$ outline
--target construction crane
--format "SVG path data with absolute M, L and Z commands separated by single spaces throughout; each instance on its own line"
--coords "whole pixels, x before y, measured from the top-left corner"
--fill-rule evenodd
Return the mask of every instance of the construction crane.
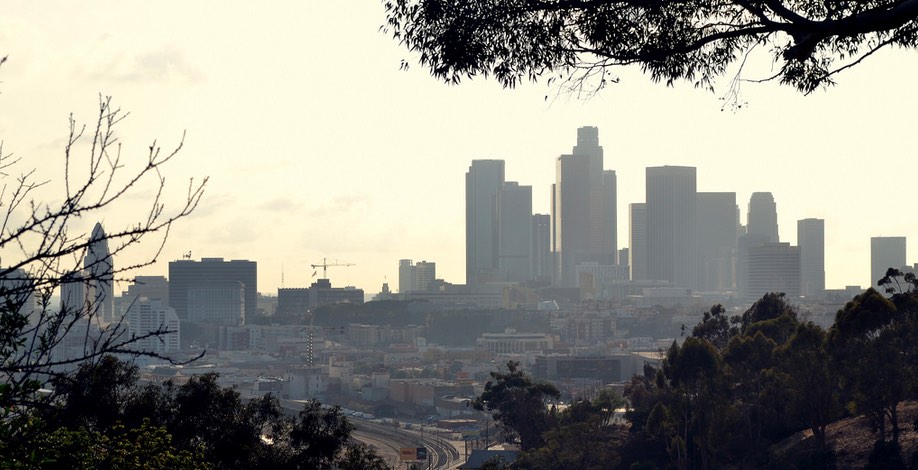
M 315 269 L 321 267 L 323 270 L 323 279 L 328 279 L 327 274 L 327 267 L 345 267 L 356 266 L 352 263 L 336 263 L 338 262 L 328 263 L 327 258 L 323 258 L 323 262 L 320 264 L 311 264 L 310 266 Z

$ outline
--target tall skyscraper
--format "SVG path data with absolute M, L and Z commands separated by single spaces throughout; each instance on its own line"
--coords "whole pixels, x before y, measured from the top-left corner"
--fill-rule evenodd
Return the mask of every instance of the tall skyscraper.
M 531 279 L 546 282 L 550 282 L 552 278 L 551 235 L 551 219 L 550 215 L 544 214 L 534 214 L 532 218 L 532 251 L 531 255 L 532 265 Z
M 824 248 L 825 232 L 823 219 L 810 218 L 797 221 L 797 238 L 800 251 L 800 265 L 801 295 L 808 297 L 821 297 L 825 290 L 825 257 Z
M 116 321 L 114 313 L 114 265 L 112 256 L 109 249 L 108 240 L 101 223 L 97 223 L 92 230 L 87 252 L 84 258 L 84 275 L 88 277 L 87 292 L 88 298 L 95 313 L 103 323 Z
M 404 294 L 418 290 L 417 289 L 417 280 L 416 269 L 411 259 L 403 259 L 399 261 L 399 293 Z
M 571 287 L 577 285 L 577 264 L 584 262 L 597 262 L 604 265 L 615 264 L 617 256 L 616 219 L 616 176 L 614 171 L 603 171 L 603 150 L 598 141 L 598 127 L 580 127 L 577 133 L 577 142 L 571 154 L 558 157 L 556 164 L 556 182 L 553 186 L 552 202 L 553 244 L 556 260 L 556 281 L 559 285 Z
M 645 203 L 633 203 L 629 205 L 630 213 L 630 277 L 632 281 L 644 280 L 648 280 L 647 265 L 647 215 Z
M 754 235 L 762 235 L 766 236 L 769 243 L 776 243 L 780 242 L 779 235 L 776 206 L 773 196 L 770 192 L 756 192 L 751 195 L 747 217 L 747 234 Z
M 498 193 L 503 186 L 505 179 L 503 160 L 473 160 L 466 177 L 466 283 L 471 287 L 493 279 L 499 267 L 498 256 L 498 232 L 497 203 Z
M 732 290 L 735 286 L 735 276 L 734 269 L 737 244 L 737 234 L 739 222 L 737 214 L 736 194 L 731 192 L 699 192 L 696 196 L 696 221 L 698 253 L 698 289 L 705 291 L 721 291 Z
M 232 306 L 240 301 L 237 297 L 238 289 L 242 289 L 242 317 L 254 317 L 256 312 L 257 290 L 257 262 L 245 260 L 224 261 L 223 258 L 202 258 L 200 262 L 191 260 L 178 260 L 169 262 L 169 301 L 180 319 L 185 320 L 190 319 L 190 304 L 197 302 L 205 302 L 219 291 L 225 293 L 227 302 Z M 235 317 L 236 312 L 228 312 L 227 317 Z M 200 316 L 206 317 L 210 314 L 201 313 Z
M 878 288 L 877 281 L 884 277 L 889 268 L 893 268 L 900 269 L 906 265 L 906 237 L 871 237 L 871 256 L 870 287 Z
M 521 186 L 516 182 L 505 182 L 498 194 L 498 260 L 500 280 L 512 282 L 523 282 L 531 279 L 532 209 L 532 186 Z
M 695 288 L 696 282 L 695 273 L 697 268 L 696 221 L 696 171 L 695 167 L 664 166 L 662 167 L 647 167 L 646 172 L 647 255 L 648 278 L 655 280 L 669 280 L 679 287 Z

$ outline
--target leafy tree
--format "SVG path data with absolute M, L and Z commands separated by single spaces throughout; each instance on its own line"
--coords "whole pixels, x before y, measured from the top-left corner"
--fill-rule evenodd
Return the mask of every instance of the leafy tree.
M 739 332 L 738 326 L 735 325 L 740 321 L 739 317 L 728 317 L 725 313 L 725 309 L 720 303 L 711 307 L 710 311 L 704 312 L 702 321 L 693 327 L 692 332 L 692 336 L 705 339 L 720 350 L 723 350 L 727 345 L 732 337 L 736 336 Z
M 549 73 L 572 81 L 578 87 L 591 80 L 598 89 L 619 79 L 610 72 L 617 66 L 636 64 L 655 81 L 687 80 L 697 87 L 712 88 L 715 80 L 737 62 L 741 68 L 750 52 L 758 47 L 771 53 L 778 72 L 764 80 L 778 80 L 805 93 L 833 83 L 834 75 L 886 47 L 915 48 L 918 43 L 918 2 L 907 0 L 844 0 L 817 2 L 804 0 L 658 1 L 610 0 L 561 1 L 555 0 L 483 0 L 472 2 L 457 0 L 384 0 L 386 15 L 385 30 L 410 51 L 418 53 L 420 62 L 436 77 L 452 84 L 464 77 L 493 75 L 502 85 L 511 87 L 525 79 L 534 80 Z
M 898 417 L 898 404 L 906 398 L 914 380 L 914 364 L 910 362 L 907 354 L 910 323 L 907 316 L 897 309 L 895 304 L 872 288 L 857 296 L 836 314 L 836 321 L 829 333 L 828 341 L 836 368 L 846 371 L 841 377 L 842 387 L 845 391 L 848 407 L 851 411 L 867 413 L 872 419 L 878 431 L 878 441 L 885 441 L 888 421 L 894 442 L 898 441 L 900 429 Z
M 507 363 L 508 372 L 490 372 L 491 379 L 485 385 L 484 392 L 472 402 L 474 408 L 481 411 L 487 410 L 493 414 L 494 419 L 498 421 L 505 431 L 504 435 L 508 440 L 518 436 L 522 451 L 544 446 L 542 434 L 556 423 L 556 417 L 550 413 L 546 406 L 548 400 L 560 398 L 560 392 L 551 384 L 533 381 L 529 375 L 520 370 L 518 362 L 511 361 Z

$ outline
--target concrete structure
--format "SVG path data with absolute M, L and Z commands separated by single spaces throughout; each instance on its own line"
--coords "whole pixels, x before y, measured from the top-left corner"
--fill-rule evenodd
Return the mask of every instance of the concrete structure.
M 165 306 L 161 300 L 152 300 L 142 296 L 128 312 L 126 318 L 129 325 L 129 337 L 139 338 L 158 332 L 163 333 L 138 340 L 132 345 L 132 349 L 160 354 L 180 351 L 180 324 L 178 316 L 173 308 Z
M 823 219 L 810 218 L 797 221 L 797 241 L 800 251 L 800 264 L 801 296 L 823 298 L 825 291 L 825 224 Z
M 0 301 L 4 307 L 9 307 L 29 319 L 29 324 L 33 326 L 37 325 L 42 312 L 36 302 L 34 281 L 23 269 L 17 268 L 4 273 L 0 277 Z
M 168 281 L 166 277 L 162 276 L 136 276 L 126 291 L 122 292 L 120 301 L 121 307 L 121 315 L 127 315 L 131 308 L 136 305 L 140 298 L 144 297 L 150 300 L 160 300 L 164 306 L 169 306 L 168 285 Z
M 466 284 L 473 287 L 479 284 L 492 280 L 498 269 L 498 231 L 496 214 L 498 193 L 504 184 L 504 160 L 473 160 L 466 177 Z
M 647 258 L 648 278 L 652 280 L 667 280 L 679 287 L 696 288 L 697 255 L 696 232 L 696 171 L 695 167 L 664 166 L 662 167 L 647 167 L 646 173 L 647 249 Z
M 698 254 L 697 289 L 703 291 L 727 291 L 735 288 L 735 262 L 737 247 L 737 233 L 739 224 L 736 194 L 731 192 L 698 192 L 696 196 L 696 222 Z
M 304 315 L 309 309 L 309 288 L 279 288 L 277 294 L 278 303 L 275 314 L 280 315 Z
M 643 280 L 648 280 L 647 267 L 647 215 L 645 203 L 632 203 L 629 206 L 630 262 L 630 279 L 634 281 Z
M 243 316 L 254 316 L 256 312 L 257 298 L 257 263 L 253 261 L 243 260 L 224 261 L 223 258 L 204 258 L 200 261 L 186 260 L 177 260 L 169 263 L 169 305 L 174 308 L 180 319 L 188 319 L 189 290 L 198 286 L 203 286 L 209 283 L 230 281 L 241 283 L 243 291 Z M 231 294 L 235 297 L 235 291 Z
M 577 132 L 577 144 L 570 155 L 560 155 L 556 162 L 556 182 L 552 188 L 553 251 L 556 255 L 556 284 L 565 287 L 576 287 L 576 266 L 582 262 L 594 261 L 603 264 L 616 264 L 617 244 L 616 173 L 610 170 L 603 170 L 603 150 L 598 141 L 598 127 L 580 127 Z
M 800 248 L 786 243 L 766 243 L 761 245 L 749 248 L 747 261 L 748 277 L 748 283 L 743 290 L 743 297 L 750 302 L 757 300 L 765 294 L 770 292 L 785 293 L 789 301 L 800 297 Z
M 84 276 L 86 280 L 87 296 L 93 307 L 95 313 L 104 324 L 119 320 L 115 318 L 114 291 L 114 267 L 113 258 L 110 252 L 107 237 L 101 224 L 97 222 L 91 234 L 89 245 L 84 260 Z
M 505 182 L 499 192 L 497 203 L 498 233 L 498 258 L 499 280 L 510 282 L 523 282 L 531 279 L 532 267 L 531 251 L 532 241 L 532 186 L 522 186 L 515 182 Z
M 871 258 L 870 281 L 869 286 L 877 289 L 877 281 L 884 277 L 889 268 L 893 268 L 900 269 L 907 265 L 906 259 L 907 255 L 906 244 L 906 237 L 902 236 L 896 236 L 894 237 L 871 237 Z
M 318 279 L 309 288 L 309 308 L 314 309 L 326 305 L 340 303 L 362 304 L 364 301 L 364 291 L 351 286 L 347 286 L 342 288 L 332 287 L 329 279 Z

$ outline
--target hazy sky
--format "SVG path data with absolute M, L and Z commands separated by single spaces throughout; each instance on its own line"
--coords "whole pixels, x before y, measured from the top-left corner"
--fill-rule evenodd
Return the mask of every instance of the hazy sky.
M 44 177 L 59 183 L 69 112 L 85 123 L 92 120 L 100 92 L 132 113 L 119 132 L 126 156 L 141 159 L 153 138 L 168 148 L 187 130 L 184 150 L 165 172 L 173 195 L 182 196 L 188 177 L 211 177 L 200 210 L 176 227 L 158 264 L 136 274 L 167 275 L 167 262 L 190 250 L 194 257 L 244 258 L 258 261 L 260 292 L 276 293 L 283 270 L 285 287 L 305 287 L 312 281 L 310 265 L 326 257 L 357 266 L 328 269 L 334 285 L 354 285 L 376 293 L 385 279 L 396 289 L 399 258 L 436 261 L 438 277 L 460 284 L 464 279 L 464 174 L 473 158 L 505 159 L 507 179 L 533 186 L 533 210 L 547 214 L 555 157 L 572 149 L 578 126 L 598 125 L 607 168 L 618 172 L 619 245 L 628 244 L 627 204 L 644 200 L 644 167 L 668 164 L 698 167 L 698 191 L 736 191 L 744 222 L 749 196 L 754 191 L 772 191 L 777 202 L 781 240 L 796 243 L 796 220 L 808 217 L 826 218 L 826 287 L 869 284 L 869 237 L 917 235 L 914 194 L 918 163 L 914 157 L 918 94 L 913 92 L 918 65 L 915 52 L 885 51 L 838 77 L 839 86 L 804 97 L 779 84 L 744 85 L 742 98 L 749 104 L 737 112 L 720 111 L 729 76 L 721 80 L 715 95 L 680 82 L 673 89 L 654 83 L 634 70 L 621 71 L 622 82 L 585 101 L 538 83 L 507 91 L 491 80 L 477 79 L 454 86 L 441 84 L 415 63 L 408 72 L 399 70 L 400 60 L 414 58 L 378 29 L 385 17 L 378 0 L 312 1 L 252 2 L 9 2 L 0 20 L 0 55 L 10 55 L 0 71 L 0 133 L 6 152 L 14 152 Z M 137 220 L 140 197 L 102 217 L 106 228 Z M 750 65 L 750 78 L 766 75 L 771 63 L 760 61 Z M 916 260 L 913 239 L 908 262 Z

